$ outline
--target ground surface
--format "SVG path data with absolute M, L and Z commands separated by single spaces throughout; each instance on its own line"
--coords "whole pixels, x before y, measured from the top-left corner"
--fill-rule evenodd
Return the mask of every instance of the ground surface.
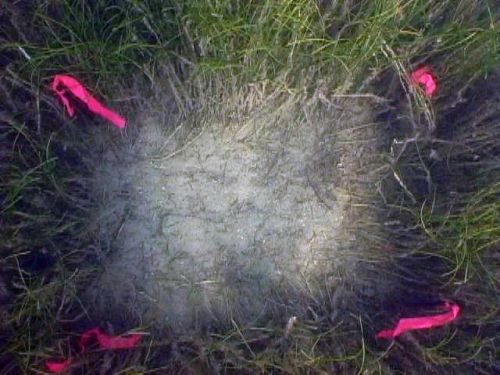
M 0 6 L 0 228 L 0 367 L 3 373 L 40 373 L 47 358 L 73 357 L 76 373 L 160 372 L 165 373 L 498 373 L 498 303 L 499 173 L 498 68 L 499 2 L 402 0 L 257 2 L 211 1 L 32 1 L 3 2 Z M 49 86 L 54 74 L 73 74 L 99 99 L 128 118 L 131 126 L 122 132 L 91 116 L 85 105 L 76 105 L 76 116 L 70 119 Z M 443 300 L 458 302 L 464 314 L 446 327 L 406 334 L 391 342 L 375 339 L 376 332 L 394 325 L 399 318 L 437 313 Z M 152 334 L 135 350 L 80 353 L 76 337 L 90 326 L 99 326 L 112 335 L 140 329 Z M 437 95 L 425 100 L 410 89 L 409 73 L 428 64 L 438 81 Z M 338 102 L 344 96 L 387 97 L 387 107 L 373 117 L 386 125 L 371 124 L 370 107 L 357 101 Z M 166 322 L 176 329 L 231 320 L 250 323 L 179 336 L 164 327 Z M 385 147 L 378 147 L 379 132 L 386 135 Z M 233 91 L 244 93 L 231 104 Z M 247 109 L 256 96 L 262 103 Z M 289 330 L 290 314 L 298 318 Z M 149 326 L 160 322 L 161 331 Z
M 167 130 L 146 113 L 137 137 L 124 155 L 112 150 L 105 151 L 96 173 L 96 190 L 102 202 L 97 219 L 101 228 L 103 250 L 112 253 L 105 259 L 103 275 L 90 289 L 89 297 L 100 312 L 105 313 L 110 306 L 120 306 L 133 311 L 146 322 L 167 323 L 181 329 L 205 327 L 215 322 L 256 322 L 284 302 L 278 291 L 289 290 L 306 290 L 311 279 L 330 275 L 340 268 L 349 268 L 353 254 L 342 254 L 339 243 L 345 239 L 342 226 L 349 225 L 353 213 L 344 191 L 359 188 L 359 181 L 369 179 L 367 171 L 377 139 L 375 125 L 370 123 L 370 105 L 353 100 L 340 106 L 317 106 L 313 109 L 287 102 L 277 110 L 259 112 L 267 114 L 250 116 L 245 120 L 224 124 L 208 123 L 188 139 L 179 140 L 175 130 Z

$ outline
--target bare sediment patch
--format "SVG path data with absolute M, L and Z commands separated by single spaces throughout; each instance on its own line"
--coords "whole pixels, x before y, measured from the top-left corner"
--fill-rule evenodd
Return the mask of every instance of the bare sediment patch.
M 281 291 L 302 291 L 308 289 L 310 281 L 352 266 L 353 255 L 342 252 L 340 243 L 346 240 L 345 227 L 351 225 L 352 215 L 351 197 L 361 193 L 364 180 L 369 179 L 369 163 L 377 144 L 377 129 L 370 122 L 370 105 L 356 101 L 336 106 L 302 105 L 292 100 L 277 107 L 261 108 L 240 121 L 206 121 L 190 139 L 179 140 L 175 129 L 168 130 L 158 123 L 153 115 L 145 115 L 138 137 L 124 156 L 108 150 L 96 174 L 97 193 L 102 199 L 99 214 L 103 245 L 110 253 L 104 262 L 104 271 L 89 295 L 99 312 L 120 305 L 147 322 L 164 323 L 183 329 L 206 327 L 218 322 L 256 322 L 285 305 L 295 303 L 278 296 Z

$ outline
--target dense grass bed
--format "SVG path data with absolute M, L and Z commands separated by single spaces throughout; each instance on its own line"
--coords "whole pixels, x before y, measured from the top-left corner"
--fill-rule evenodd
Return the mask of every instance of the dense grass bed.
M 73 373 L 314 373 L 498 373 L 498 280 L 500 224 L 500 135 L 499 2 L 483 0 L 249 1 L 70 1 L 36 1 L 2 2 L 0 16 L 0 369 L 5 374 L 41 373 L 46 359 L 71 355 L 79 358 Z M 111 226 L 102 221 L 102 209 L 118 192 L 96 189 L 96 174 L 107 175 L 114 155 L 124 155 L 132 166 L 139 141 L 149 137 L 141 162 L 180 171 L 159 160 L 172 159 L 164 137 L 178 141 L 173 151 L 208 145 L 232 163 L 248 149 L 261 150 L 278 142 L 270 127 L 300 130 L 288 145 L 311 146 L 312 176 L 313 194 L 324 206 L 348 208 L 335 247 L 349 261 L 334 269 L 326 259 L 319 277 L 274 287 L 262 300 L 275 303 L 262 319 L 245 319 L 244 302 L 237 313 L 188 329 L 150 318 L 132 301 L 117 300 L 98 309 L 88 294 L 89 286 L 104 296 L 99 284 L 108 264 L 127 246 L 119 241 L 127 211 L 125 206 L 110 210 L 122 214 Z M 53 74 L 74 74 L 96 95 L 129 118 L 129 128 L 122 132 L 78 107 L 76 118 L 69 119 L 49 87 Z M 398 318 L 433 313 L 447 299 L 463 307 L 459 319 L 445 327 L 406 334 L 393 341 L 375 339 L 376 331 L 390 327 Z M 137 349 L 121 351 L 91 350 L 79 356 L 76 335 L 95 325 L 114 335 L 133 331 L 148 332 Z M 423 64 L 431 67 L 439 82 L 437 94 L 430 99 L 409 81 L 409 73 Z M 214 123 L 235 131 L 227 139 L 221 136 L 211 147 L 202 130 Z M 329 124 L 329 130 L 309 141 L 306 124 Z M 361 106 L 363 122 L 344 121 L 342 115 Z M 241 142 L 241 134 L 254 126 L 251 142 Z M 282 155 L 277 159 L 278 171 L 290 170 Z M 334 171 L 332 165 L 347 165 L 349 173 Z M 239 148 L 223 142 L 237 138 Z M 331 189 L 329 179 L 343 181 Z M 230 298 L 242 302 L 236 289 Z M 300 158 L 292 153 L 294 166 Z

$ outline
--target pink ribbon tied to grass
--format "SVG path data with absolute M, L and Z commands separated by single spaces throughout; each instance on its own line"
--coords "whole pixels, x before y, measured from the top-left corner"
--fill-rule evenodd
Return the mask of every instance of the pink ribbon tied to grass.
M 430 67 L 428 66 L 422 66 L 411 73 L 410 79 L 412 84 L 416 86 L 422 85 L 427 96 L 432 97 L 436 93 L 437 87 L 437 80 Z
M 75 110 L 68 97 L 68 92 L 81 101 L 86 104 L 89 110 L 109 121 L 119 128 L 124 128 L 126 125 L 126 119 L 105 106 L 90 94 L 83 84 L 82 84 L 74 77 L 67 75 L 55 75 L 51 87 L 60 98 L 70 117 L 75 116 Z
M 376 336 L 377 338 L 390 339 L 394 338 L 406 332 L 414 330 L 428 329 L 445 325 L 458 317 L 460 310 L 460 306 L 452 302 L 446 302 L 443 307 L 446 312 L 438 315 L 407 318 L 400 319 L 394 329 L 382 330 Z
M 111 336 L 105 333 L 99 328 L 93 328 L 84 332 L 80 337 L 79 341 L 80 353 L 84 353 L 90 344 L 95 340 L 97 341 L 99 348 L 104 349 L 116 350 L 117 349 L 126 349 L 135 347 L 140 341 L 143 335 L 139 334 L 131 334 L 126 337 L 122 336 Z M 53 373 L 62 373 L 69 369 L 76 362 L 72 359 L 68 358 L 60 361 L 54 360 L 46 361 L 45 366 L 47 371 Z

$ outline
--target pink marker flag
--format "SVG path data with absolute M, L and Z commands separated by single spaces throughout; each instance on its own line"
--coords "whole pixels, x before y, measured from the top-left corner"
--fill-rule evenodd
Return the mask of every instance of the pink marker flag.
M 93 328 L 83 333 L 80 338 L 79 344 L 82 351 L 84 351 L 92 341 L 95 337 L 98 343 L 100 348 L 107 349 L 124 349 L 131 348 L 136 346 L 140 340 L 142 336 L 138 334 L 132 334 L 127 337 L 117 336 L 110 336 L 105 333 L 104 334 L 100 328 Z
M 51 87 L 60 98 L 70 117 L 74 117 L 75 111 L 73 105 L 72 105 L 68 96 L 68 92 L 81 101 L 86 104 L 89 110 L 109 121 L 119 128 L 124 128 L 126 125 L 126 119 L 105 106 L 90 94 L 83 84 L 82 84 L 74 77 L 67 75 L 55 75 Z
M 85 352 L 90 344 L 95 339 L 101 349 L 109 349 L 113 350 L 134 348 L 140 341 L 143 335 L 139 334 L 133 334 L 125 336 L 111 336 L 105 333 L 99 328 L 93 328 L 84 332 L 81 336 L 79 342 L 81 353 Z M 75 363 L 71 358 L 68 358 L 60 361 L 50 360 L 45 362 L 46 370 L 51 373 L 62 373 L 66 371 Z
M 406 332 L 414 330 L 428 329 L 445 325 L 458 317 L 460 310 L 460 306 L 451 302 L 446 302 L 443 307 L 446 312 L 438 315 L 418 317 L 400 319 L 395 328 L 381 331 L 376 336 L 377 338 L 390 339 L 394 338 Z
M 429 66 L 424 66 L 416 70 L 411 73 L 411 81 L 414 86 L 423 85 L 424 90 L 428 97 L 432 97 L 436 93 L 437 87 L 437 80 Z
M 62 373 L 68 370 L 73 363 L 72 359 L 69 358 L 62 361 L 51 361 L 53 360 L 46 361 L 45 366 L 47 371 L 51 373 Z

